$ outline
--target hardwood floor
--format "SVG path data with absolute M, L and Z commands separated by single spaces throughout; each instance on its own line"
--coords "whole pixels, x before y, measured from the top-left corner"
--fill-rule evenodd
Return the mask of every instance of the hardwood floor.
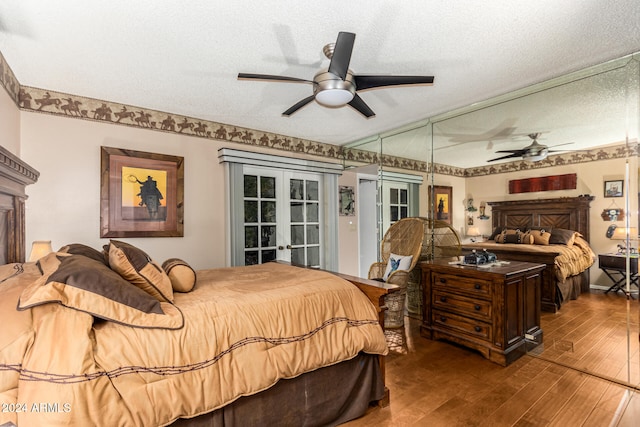
M 640 388 L 627 387 L 622 384 L 628 379 L 637 386 L 640 382 L 640 364 L 638 350 L 638 300 L 628 301 L 622 293 L 605 295 L 600 291 L 594 291 L 566 304 L 558 313 L 543 313 L 541 323 L 544 333 L 544 344 L 536 350 L 535 355 L 525 355 L 507 367 L 502 367 L 483 358 L 480 354 L 444 341 L 432 341 L 419 336 L 419 320 L 405 317 L 405 328 L 386 331 L 390 352 L 386 363 L 387 383 L 390 390 L 391 404 L 385 408 L 371 408 L 364 417 L 344 425 L 349 427 L 374 426 L 612 426 L 626 427 L 636 425 L 640 408 Z M 626 318 L 629 317 L 631 339 L 627 340 Z M 627 348 L 632 355 L 627 361 Z

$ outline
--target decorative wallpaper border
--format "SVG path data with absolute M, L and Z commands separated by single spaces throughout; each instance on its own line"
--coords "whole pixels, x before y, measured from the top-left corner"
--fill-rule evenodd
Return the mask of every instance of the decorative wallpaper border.
M 120 125 L 256 146 L 266 147 L 277 150 L 301 153 L 344 162 L 346 161 L 366 164 L 381 163 L 383 167 L 390 167 L 425 173 L 431 172 L 427 162 L 387 155 L 380 157 L 378 153 L 307 140 L 170 113 L 64 93 L 21 85 L 0 51 L 0 82 L 19 108 L 23 110 Z M 612 159 L 638 155 L 638 144 L 635 140 L 631 145 L 624 144 L 600 149 L 554 155 L 536 163 L 518 161 L 465 169 L 442 164 L 433 164 L 433 173 L 462 177 L 469 177 L 528 170 L 556 166 Z

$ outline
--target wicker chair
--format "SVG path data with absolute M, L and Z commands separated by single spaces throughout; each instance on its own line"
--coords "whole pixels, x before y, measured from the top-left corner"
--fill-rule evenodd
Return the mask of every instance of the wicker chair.
M 380 280 L 384 277 L 391 254 L 402 256 L 413 256 L 410 265 L 407 269 L 392 271 L 385 281 L 389 283 L 399 285 L 401 290 L 386 297 L 387 312 L 385 314 L 385 328 L 398 328 L 404 326 L 404 313 L 406 294 L 406 289 L 411 270 L 416 266 L 421 254 L 425 223 L 421 218 L 404 218 L 391 225 L 385 234 L 381 246 L 381 261 L 371 264 L 367 278 Z

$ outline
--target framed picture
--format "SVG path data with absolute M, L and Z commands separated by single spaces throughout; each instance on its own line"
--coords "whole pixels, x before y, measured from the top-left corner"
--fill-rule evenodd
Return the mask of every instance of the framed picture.
M 433 206 L 435 218 L 437 220 L 441 220 L 447 222 L 448 224 L 452 224 L 452 187 L 446 186 L 429 186 L 429 196 L 430 206 Z
M 604 197 L 623 197 L 623 180 L 610 180 L 608 181 L 604 181 Z
M 354 187 L 350 186 L 339 186 L 339 215 L 346 216 L 355 216 L 355 204 Z
M 184 158 L 175 156 L 106 147 L 101 147 L 101 190 L 100 237 L 183 237 L 184 174 Z

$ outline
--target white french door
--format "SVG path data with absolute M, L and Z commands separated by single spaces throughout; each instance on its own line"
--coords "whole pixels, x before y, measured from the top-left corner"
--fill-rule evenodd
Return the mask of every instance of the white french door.
M 275 260 L 289 261 L 295 264 L 317 267 L 324 266 L 323 253 L 323 209 L 322 174 L 273 169 L 245 165 L 243 169 L 243 207 L 244 265 L 259 264 Z

